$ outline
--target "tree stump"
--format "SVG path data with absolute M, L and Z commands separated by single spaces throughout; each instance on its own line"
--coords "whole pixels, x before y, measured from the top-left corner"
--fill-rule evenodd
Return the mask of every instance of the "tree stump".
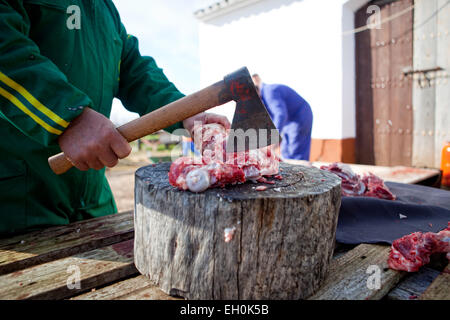
M 338 215 L 341 201 L 340 187 L 341 181 L 336 175 L 318 169 L 281 163 L 283 180 L 268 178 L 276 183 L 268 186 L 266 191 L 256 191 L 256 185 L 250 182 L 225 188 L 210 189 L 200 194 L 177 190 L 168 183 L 169 162 L 140 168 L 135 174 L 135 265 L 140 272 L 148 277 L 166 293 L 190 299 L 304 299 L 317 291 L 326 275 L 333 253 Z

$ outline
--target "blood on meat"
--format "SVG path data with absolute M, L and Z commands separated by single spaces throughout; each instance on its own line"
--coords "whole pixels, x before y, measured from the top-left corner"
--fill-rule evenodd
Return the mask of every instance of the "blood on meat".
M 197 149 L 201 152 L 202 156 L 198 158 L 188 157 L 183 157 L 179 158 L 172 163 L 169 173 L 169 181 L 171 185 L 183 190 L 189 190 L 193 192 L 201 192 L 209 188 L 226 186 L 245 182 L 248 180 L 257 181 L 266 176 L 278 175 L 279 171 L 279 165 L 280 159 L 270 146 L 259 149 L 242 152 L 226 153 L 226 143 L 228 136 L 226 129 L 222 126 L 218 124 L 196 125 L 193 130 L 194 136 L 194 143 Z
M 350 166 L 340 163 L 334 163 L 328 166 L 323 166 L 319 169 L 331 172 L 341 178 L 342 182 L 341 189 L 342 196 L 355 197 L 363 196 L 366 197 L 370 197 L 388 200 L 394 200 L 397 198 L 391 192 L 382 179 L 371 173 L 364 175 L 363 177 L 353 172 Z
M 431 255 L 435 253 L 447 253 L 447 259 L 450 259 L 450 221 L 447 228 L 437 233 L 427 232 L 429 233 L 416 232 L 398 239 L 393 242 L 388 260 L 388 266 L 392 269 L 410 272 L 417 272 L 423 266 L 429 263 Z

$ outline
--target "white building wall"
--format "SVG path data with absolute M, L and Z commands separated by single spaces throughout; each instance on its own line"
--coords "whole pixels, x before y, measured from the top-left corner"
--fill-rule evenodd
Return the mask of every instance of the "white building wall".
M 341 0 L 262 0 L 248 6 L 200 23 L 199 30 L 199 50 L 201 65 L 201 85 L 206 86 L 218 80 L 226 74 L 246 65 L 252 73 L 259 73 L 265 83 L 281 83 L 292 87 L 310 103 L 314 114 L 313 139 L 341 139 L 355 137 L 355 90 L 354 35 L 342 36 L 343 32 L 354 28 L 354 18 L 355 2 L 364 2 L 360 0 L 345 1 Z M 235 110 L 228 104 L 213 111 L 225 114 L 231 118 Z
M 341 53 L 342 65 L 341 73 L 342 79 L 342 85 L 341 89 L 342 97 L 342 138 L 349 138 L 356 137 L 356 71 L 355 34 L 347 34 L 345 35 L 341 35 L 342 43 Z M 354 21 L 356 9 L 350 5 L 356 1 L 351 1 L 342 6 L 342 31 L 354 30 L 355 25 Z

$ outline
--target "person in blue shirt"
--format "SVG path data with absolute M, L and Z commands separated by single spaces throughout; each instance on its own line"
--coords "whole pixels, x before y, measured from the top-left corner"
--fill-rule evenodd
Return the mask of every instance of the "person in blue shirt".
M 313 119 L 312 111 L 309 104 L 296 92 L 291 88 L 285 85 L 277 84 L 267 84 L 263 83 L 259 75 L 255 73 L 252 77 L 256 88 L 272 119 L 282 138 L 281 147 L 281 154 L 284 159 L 303 160 L 309 161 L 311 144 L 311 135 Z

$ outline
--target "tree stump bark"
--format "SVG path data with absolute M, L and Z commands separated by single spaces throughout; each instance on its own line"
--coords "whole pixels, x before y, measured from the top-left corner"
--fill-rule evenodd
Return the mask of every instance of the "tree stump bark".
M 250 183 L 208 190 L 199 194 L 177 190 L 168 183 L 169 162 L 138 169 L 135 179 L 135 265 L 140 272 L 148 277 L 166 293 L 191 299 L 303 299 L 316 292 L 326 275 L 333 252 L 338 215 L 341 201 L 340 188 L 341 181 L 336 175 L 316 169 L 281 163 L 283 180 L 269 179 L 277 182 L 263 191 L 256 191 L 256 184 Z

